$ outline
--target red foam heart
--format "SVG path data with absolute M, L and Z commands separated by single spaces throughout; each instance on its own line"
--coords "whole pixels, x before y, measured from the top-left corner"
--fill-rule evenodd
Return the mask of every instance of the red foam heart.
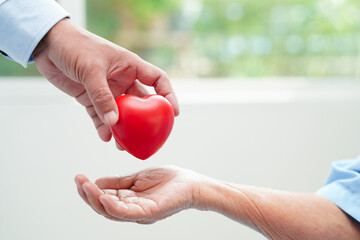
M 131 95 L 123 95 L 115 99 L 119 110 L 119 120 L 111 129 L 113 135 L 118 144 L 120 144 L 127 152 L 140 159 L 144 160 L 148 158 L 158 151 L 163 145 L 167 139 L 172 129 L 174 121 L 174 115 L 173 110 L 169 102 L 163 97 L 159 95 L 152 95 L 142 98 Z

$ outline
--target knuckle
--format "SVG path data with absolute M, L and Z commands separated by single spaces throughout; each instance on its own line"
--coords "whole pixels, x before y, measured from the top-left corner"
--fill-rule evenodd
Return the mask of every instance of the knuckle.
M 141 57 L 135 53 L 134 53 L 130 51 L 126 51 L 125 56 L 128 58 L 136 60 L 134 59 L 138 60 L 142 58 Z
M 126 49 L 120 49 L 116 51 L 114 51 L 110 54 L 114 54 L 114 52 L 116 56 L 114 60 L 117 61 L 119 60 L 124 61 L 129 61 L 131 62 L 135 60 L 140 58 L 139 56 L 132 52 Z
M 94 107 L 93 106 L 90 106 L 86 107 L 86 110 L 88 114 L 91 118 L 95 118 L 97 115 L 97 114 Z
M 160 79 L 168 79 L 169 78 L 167 73 L 165 71 L 161 70 L 160 69 L 159 78 Z
M 105 87 L 100 87 L 102 88 L 97 88 L 91 95 L 91 97 L 95 105 L 102 104 L 106 103 L 112 100 L 113 98 L 113 97 L 109 90 Z

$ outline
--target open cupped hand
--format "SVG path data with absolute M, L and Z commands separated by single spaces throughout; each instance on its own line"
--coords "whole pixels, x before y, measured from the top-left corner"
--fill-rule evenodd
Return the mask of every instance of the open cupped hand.
M 175 167 L 165 167 L 161 168 L 146 169 L 133 175 L 117 177 L 106 177 L 98 179 L 95 183 L 90 182 L 84 175 L 77 175 L 75 180 L 79 194 L 85 202 L 91 206 L 95 211 L 107 218 L 118 221 L 135 222 L 145 224 L 149 224 L 165 218 L 185 209 L 191 208 L 194 203 L 194 196 L 198 190 L 201 180 L 201 175 L 188 170 Z

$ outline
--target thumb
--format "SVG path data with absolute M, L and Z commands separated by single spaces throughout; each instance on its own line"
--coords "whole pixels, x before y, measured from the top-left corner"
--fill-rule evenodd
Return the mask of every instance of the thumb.
M 100 74 L 94 75 L 84 81 L 83 82 L 88 95 L 94 107 L 97 114 L 102 121 L 105 125 L 110 126 L 115 125 L 118 120 L 118 109 L 114 98 L 108 85 L 107 80 L 103 76 L 99 76 Z

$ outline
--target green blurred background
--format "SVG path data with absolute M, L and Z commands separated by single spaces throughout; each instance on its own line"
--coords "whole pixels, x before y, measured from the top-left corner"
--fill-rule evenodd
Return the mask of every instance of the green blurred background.
M 87 26 L 89 30 L 134 52 L 146 60 L 166 70 L 171 77 L 185 78 L 190 77 L 267 77 L 300 76 L 320 78 L 338 77 L 355 78 L 359 63 L 358 54 L 360 39 L 360 0 L 281 0 L 271 1 L 249 0 L 87 0 Z M 0 58 L 0 76 L 27 75 L 39 75 L 33 63 L 26 69 L 4 58 Z

